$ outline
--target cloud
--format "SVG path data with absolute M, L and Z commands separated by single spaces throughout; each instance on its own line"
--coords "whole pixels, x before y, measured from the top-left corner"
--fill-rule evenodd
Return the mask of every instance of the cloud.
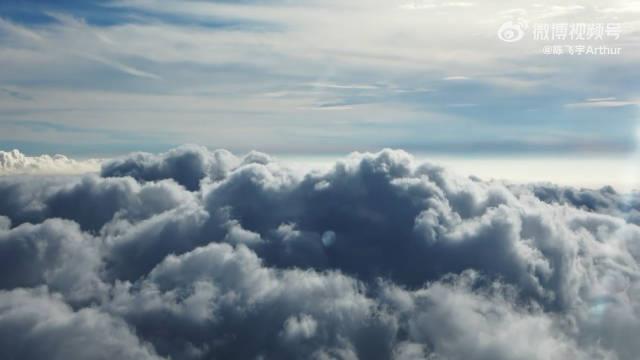
M 265 267 L 255 253 L 241 245 L 235 249 L 226 244 L 210 244 L 180 256 L 169 256 L 154 269 L 140 286 L 140 291 L 128 286 L 117 289 L 113 304 L 121 315 L 137 325 L 143 334 L 156 332 L 159 326 L 170 333 L 163 336 L 157 347 L 162 347 L 165 341 L 170 340 L 175 355 L 187 351 L 185 347 L 188 342 L 211 356 L 230 358 L 252 358 L 262 354 L 270 358 L 298 358 L 331 348 L 357 351 L 361 357 L 378 358 L 381 351 L 388 352 L 394 331 L 393 318 L 378 315 L 375 302 L 364 295 L 362 285 L 355 279 L 336 273 L 319 273 L 300 270 L 279 270 Z M 211 335 L 221 338 L 218 343 L 209 342 Z
M 539 199 L 547 203 L 564 205 L 596 213 L 601 213 L 623 218 L 628 222 L 635 224 L 640 224 L 640 200 L 637 193 L 629 194 L 623 194 L 616 192 L 611 186 L 606 186 L 599 189 L 580 189 L 564 186 L 559 186 L 552 184 L 535 184 L 537 185 L 512 186 L 513 191 L 530 191 Z
M 376 153 L 355 153 L 324 170 L 306 172 L 284 166 L 266 154 L 254 152 L 240 158 L 226 151 L 188 145 L 160 154 L 138 153 L 104 162 L 101 175 L 47 176 L 7 176 L 0 179 L 0 324 L 5 313 L 33 311 L 38 317 L 10 321 L 21 329 L 47 328 L 37 324 L 65 324 L 93 320 L 94 327 L 82 333 L 140 357 L 202 358 L 355 359 L 633 359 L 640 349 L 633 336 L 640 328 L 637 311 L 640 306 L 640 236 L 636 194 L 619 194 L 609 188 L 594 190 L 561 187 L 550 184 L 510 185 L 457 176 L 436 165 L 417 162 L 408 152 L 387 149 Z M 16 352 L 15 344 L 35 332 L 15 332 L 12 343 L 0 343 L 0 351 Z M 62 341 L 76 341 L 82 334 L 57 326 Z M 69 347 L 66 358 L 87 358 L 86 350 Z M 47 339 L 30 356 L 54 343 Z M 26 298 L 3 305 L 4 298 Z
M 43 39 L 38 33 L 31 31 L 24 27 L 15 24 L 11 22 L 4 19 L 0 19 L 0 29 L 13 34 L 17 36 L 25 39 L 31 41 L 41 42 Z
M 609 142 L 620 141 L 620 134 L 630 134 L 633 112 L 618 107 L 636 104 L 628 76 L 638 55 L 634 46 L 624 46 L 623 54 L 577 68 L 565 62 L 539 63 L 540 45 L 519 43 L 517 48 L 506 46 L 496 36 L 497 28 L 514 16 L 504 9 L 518 7 L 532 25 L 545 22 L 543 16 L 567 14 L 577 9 L 543 1 L 538 3 L 493 1 L 473 6 L 469 2 L 419 1 L 388 2 L 359 0 L 350 2 L 328 1 L 215 2 L 167 1 L 110 1 L 80 9 L 74 5 L 55 6 L 61 13 L 42 13 L 51 6 L 42 4 L 31 10 L 43 22 L 33 23 L 11 8 L 0 25 L 4 42 L 0 76 L 11 94 L 0 97 L 3 115 L 18 122 L 38 120 L 46 111 L 48 121 L 67 126 L 54 134 L 3 124 L 2 131 L 22 150 L 73 144 L 75 148 L 114 152 L 114 148 L 139 149 L 160 143 L 209 142 L 215 133 L 215 143 L 245 151 L 253 147 L 281 152 L 313 148 L 328 152 L 344 149 L 423 144 L 431 140 L 431 147 L 443 151 L 470 122 L 484 128 L 468 135 L 475 144 L 493 140 L 487 133 L 511 138 L 521 135 L 516 128 L 500 126 L 508 118 L 518 118 L 520 124 L 544 126 L 545 134 L 570 128 L 581 138 L 596 136 Z M 637 25 L 632 13 L 606 14 L 596 8 L 586 7 L 578 12 L 579 18 L 557 19 L 582 23 L 623 23 L 630 37 Z M 614 117 L 622 120 L 607 128 L 571 125 L 586 120 Z M 560 121 L 540 123 L 538 112 L 554 114 Z M 80 138 L 67 128 L 81 125 L 88 132 Z M 616 97 L 615 101 L 576 101 L 593 97 Z M 598 113 L 578 111 L 585 106 L 600 106 Z M 469 104 L 483 104 L 475 111 L 460 111 Z M 606 71 L 614 75 L 596 79 L 591 74 Z M 299 140 L 289 141 L 289 130 L 295 130 Z M 407 12 L 401 5 L 429 10 Z M 450 26 L 448 18 L 456 17 L 459 26 Z M 402 127 L 386 126 L 391 118 Z M 441 81 L 469 77 L 474 81 Z M 405 91 L 428 87 L 432 92 Z M 443 131 L 443 121 L 456 128 Z M 620 3 L 609 7 L 624 9 L 627 5 Z M 333 142 L 317 141 L 331 135 Z M 513 151 L 505 144 L 499 151 Z M 531 148 L 545 152 L 544 145 Z M 498 108 L 503 116 L 494 116 Z
M 57 155 L 51 156 L 47 155 L 33 156 L 27 156 L 15 149 L 11 151 L 0 151 L 0 175 L 19 174 L 77 174 L 95 172 L 99 170 L 100 160 L 92 159 L 81 161 L 74 160 L 62 155 Z
M 600 350 L 589 345 L 581 346 L 562 331 L 562 322 L 532 306 L 516 306 L 512 289 L 498 283 L 489 283 L 489 290 L 477 290 L 476 286 L 482 281 L 476 273 L 465 272 L 411 291 L 384 283 L 377 289 L 335 272 L 322 273 L 296 270 L 280 270 L 265 268 L 255 254 L 242 245 L 235 249 L 225 244 L 211 244 L 181 256 L 170 256 L 157 266 L 139 287 L 120 286 L 110 307 L 141 329 L 143 337 L 161 328 L 168 332 L 155 347 L 166 346 L 170 343 L 176 357 L 181 357 L 195 345 L 198 353 L 247 358 L 262 355 L 271 358 L 366 358 L 371 359 L 402 358 L 408 344 L 414 344 L 425 358 L 431 353 L 446 358 L 511 359 L 562 359 L 568 357 L 578 359 L 606 358 Z M 213 345 L 208 343 L 206 334 L 236 334 Z
M 30 287 L 46 284 L 53 290 L 63 293 L 67 299 L 78 301 L 83 301 L 98 297 L 107 288 L 98 275 L 102 262 L 99 252 L 99 244 L 97 240 L 86 234 L 82 233 L 76 223 L 57 219 L 50 219 L 40 224 L 24 224 L 11 229 L 0 229 L 0 268 L 4 275 L 0 280 L 0 289 L 11 289 L 21 287 Z
M 39 222 L 52 217 L 73 220 L 85 230 L 97 232 L 108 222 L 115 219 L 140 220 L 173 208 L 181 204 L 187 204 L 193 200 L 193 195 L 171 180 L 140 184 L 130 177 L 118 178 L 101 178 L 94 175 L 88 175 L 83 177 L 9 177 L 0 178 L 0 193 L 4 199 L 0 206 L 0 211 L 10 217 L 15 225 L 27 222 Z
M 406 344 L 413 344 L 412 352 L 425 352 L 429 347 L 439 355 L 435 358 L 474 359 L 588 359 L 605 358 L 606 354 L 592 348 L 589 344 L 583 345 L 570 338 L 562 331 L 560 322 L 552 315 L 546 314 L 535 308 L 527 305 L 514 306 L 515 302 L 510 288 L 498 283 L 489 284 L 488 290 L 473 289 L 480 280 L 475 272 L 464 272 L 460 276 L 448 278 L 416 291 L 408 291 L 391 287 L 385 289 L 385 297 L 392 307 L 397 307 L 401 317 L 406 318 L 407 336 Z M 403 351 L 408 351 L 405 344 Z
M 582 102 L 564 104 L 566 108 L 603 108 L 633 106 L 640 104 L 640 100 L 636 99 L 623 100 L 619 100 L 613 97 L 607 98 L 596 98 L 588 99 Z
M 214 180 L 222 178 L 239 161 L 232 154 L 222 149 L 212 153 L 205 148 L 197 146 L 184 146 L 156 156 L 148 153 L 136 153 L 120 159 L 111 160 L 105 163 L 102 168 L 102 176 L 108 177 L 117 176 L 130 176 L 138 180 L 150 181 L 171 178 L 190 190 L 198 190 L 200 180 L 208 176 Z
M 113 68 L 126 74 L 131 75 L 136 77 L 147 78 L 158 80 L 162 79 L 160 76 L 152 73 L 146 72 L 119 62 L 107 59 L 97 56 L 86 54 L 79 54 L 79 56 L 89 59 Z
M 3 358 L 36 359 L 100 359 L 109 358 L 132 359 L 160 359 L 149 346 L 141 342 L 130 330 L 127 324 L 96 309 L 88 307 L 75 311 L 61 300 L 58 296 L 49 294 L 45 288 L 19 289 L 8 291 L 0 291 L 0 354 Z
M 470 78 L 466 76 L 448 76 L 444 78 L 443 79 L 443 80 L 448 81 L 457 81 L 470 80 Z

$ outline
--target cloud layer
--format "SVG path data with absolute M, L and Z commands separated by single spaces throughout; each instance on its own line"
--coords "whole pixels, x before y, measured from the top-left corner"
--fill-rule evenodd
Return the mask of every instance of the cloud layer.
M 640 267 L 640 232 L 634 195 L 624 196 L 610 189 L 582 190 L 545 185 L 512 186 L 457 176 L 440 167 L 415 161 L 407 152 L 394 150 L 350 155 L 323 172 L 302 172 L 287 168 L 265 154 L 254 152 L 240 158 L 226 151 L 186 145 L 162 154 L 138 153 L 103 163 L 101 173 L 78 176 L 8 176 L 0 178 L 0 329 L 0 353 L 9 358 L 105 358 L 115 354 L 125 358 L 220 359 L 245 358 L 290 359 L 634 359 L 640 348 L 634 336 L 640 329 Z
M 18 150 L 9 151 L 0 151 L 0 175 L 31 174 L 78 174 L 91 172 L 95 172 L 100 169 L 100 161 L 96 159 L 81 161 L 74 160 L 59 154 L 54 156 L 44 155 L 31 157 L 25 155 Z

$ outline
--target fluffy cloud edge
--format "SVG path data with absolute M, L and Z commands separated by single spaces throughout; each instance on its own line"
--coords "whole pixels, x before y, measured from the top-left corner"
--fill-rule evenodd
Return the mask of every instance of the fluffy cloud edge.
M 0 175 L 40 174 L 45 175 L 51 175 L 80 174 L 98 172 L 102 163 L 101 159 L 76 160 L 63 155 L 57 154 L 52 156 L 47 154 L 36 156 L 28 156 L 16 149 L 9 151 L 0 151 Z

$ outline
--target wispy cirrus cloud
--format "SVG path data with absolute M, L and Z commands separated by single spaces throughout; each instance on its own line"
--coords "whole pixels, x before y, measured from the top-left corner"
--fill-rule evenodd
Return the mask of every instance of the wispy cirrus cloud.
M 130 75 L 138 77 L 155 79 L 158 80 L 162 78 L 158 75 L 143 71 L 119 62 L 107 59 L 89 54 L 77 54 L 80 56 L 100 63 L 118 70 Z
M 605 108 L 610 107 L 618 107 L 640 105 L 640 100 L 636 99 L 630 99 L 626 100 L 618 99 L 614 97 L 606 97 L 604 98 L 590 98 L 585 100 L 587 101 L 566 104 L 565 106 L 569 108 L 596 108 L 601 107 Z
M 512 137 L 520 133 L 519 127 L 538 126 L 550 131 L 571 127 L 589 137 L 594 127 L 581 127 L 574 124 L 599 121 L 601 114 L 575 111 L 575 99 L 594 97 L 635 98 L 636 87 L 630 76 L 637 52 L 632 42 L 626 43 L 623 57 L 595 59 L 569 57 L 541 58 L 539 45 L 525 40 L 517 44 L 505 44 L 496 38 L 497 27 L 517 14 L 536 22 L 551 14 L 551 21 L 609 21 L 610 16 L 592 9 L 554 8 L 555 4 L 506 4 L 499 1 L 462 7 L 445 2 L 432 2 L 437 7 L 415 11 L 402 8 L 403 2 L 394 3 L 360 0 L 352 2 L 231 2 L 119 1 L 73 6 L 34 6 L 31 13 L 45 17 L 35 24 L 8 8 L 3 28 L 0 80 L 4 87 L 35 98 L 29 107 L 4 99 L 2 108 L 12 121 L 40 119 L 38 114 L 55 108 L 48 119 L 73 126 L 118 127 L 139 131 L 132 118 L 178 137 L 175 143 L 192 141 L 214 143 L 248 136 L 262 148 L 279 151 L 277 144 L 285 143 L 280 135 L 296 127 L 298 134 L 319 134 L 300 141 L 322 149 L 317 139 L 333 129 L 335 139 L 366 124 L 383 122 L 382 116 L 392 113 L 399 126 L 385 135 L 377 128 L 340 146 L 358 146 L 362 149 L 434 141 L 456 142 L 455 132 L 431 125 L 451 120 L 455 128 L 471 122 L 483 130 L 467 135 L 483 143 L 485 134 L 499 132 Z M 615 124 L 598 133 L 612 140 L 629 133 L 632 112 L 617 112 Z M 331 119 L 318 115 L 319 105 L 333 104 L 346 111 L 332 112 Z M 634 31 L 633 19 L 625 15 L 615 20 L 625 22 L 625 37 Z M 533 113 L 543 111 L 556 122 L 542 121 Z M 453 29 L 447 19 L 455 17 L 460 25 Z M 446 104 L 478 104 L 472 112 L 469 106 L 450 106 Z M 615 108 L 600 102 L 600 111 Z M 613 2 L 611 8 L 624 5 Z M 45 98 L 57 99 L 57 105 Z

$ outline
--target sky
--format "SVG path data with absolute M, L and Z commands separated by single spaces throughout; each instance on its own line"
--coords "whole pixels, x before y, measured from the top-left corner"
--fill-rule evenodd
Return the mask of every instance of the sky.
M 638 133 L 639 71 L 638 35 L 640 3 L 625 1 L 491 1 L 475 2 L 415 0 L 290 1 L 284 0 L 210 1 L 133 0 L 99 1 L 8 1 L 0 3 L 0 140 L 3 150 L 19 149 L 26 154 L 59 153 L 81 157 L 120 155 L 133 150 L 162 151 L 187 142 L 239 152 L 258 150 L 278 154 L 341 154 L 392 147 L 420 153 L 470 157 L 628 157 L 635 153 Z M 539 25 L 568 24 L 620 24 L 619 36 L 590 41 L 546 41 L 534 38 Z M 621 47 L 619 55 L 545 55 L 544 47 L 558 44 Z M 498 38 L 498 30 L 506 23 L 525 25 L 522 40 L 508 43 Z
M 640 184 L 639 64 L 640 2 L 611 0 L 594 2 L 422 0 L 201 0 L 20 1 L 0 0 L 0 359 L 51 360 L 149 359 L 480 360 L 637 360 L 640 353 Z

